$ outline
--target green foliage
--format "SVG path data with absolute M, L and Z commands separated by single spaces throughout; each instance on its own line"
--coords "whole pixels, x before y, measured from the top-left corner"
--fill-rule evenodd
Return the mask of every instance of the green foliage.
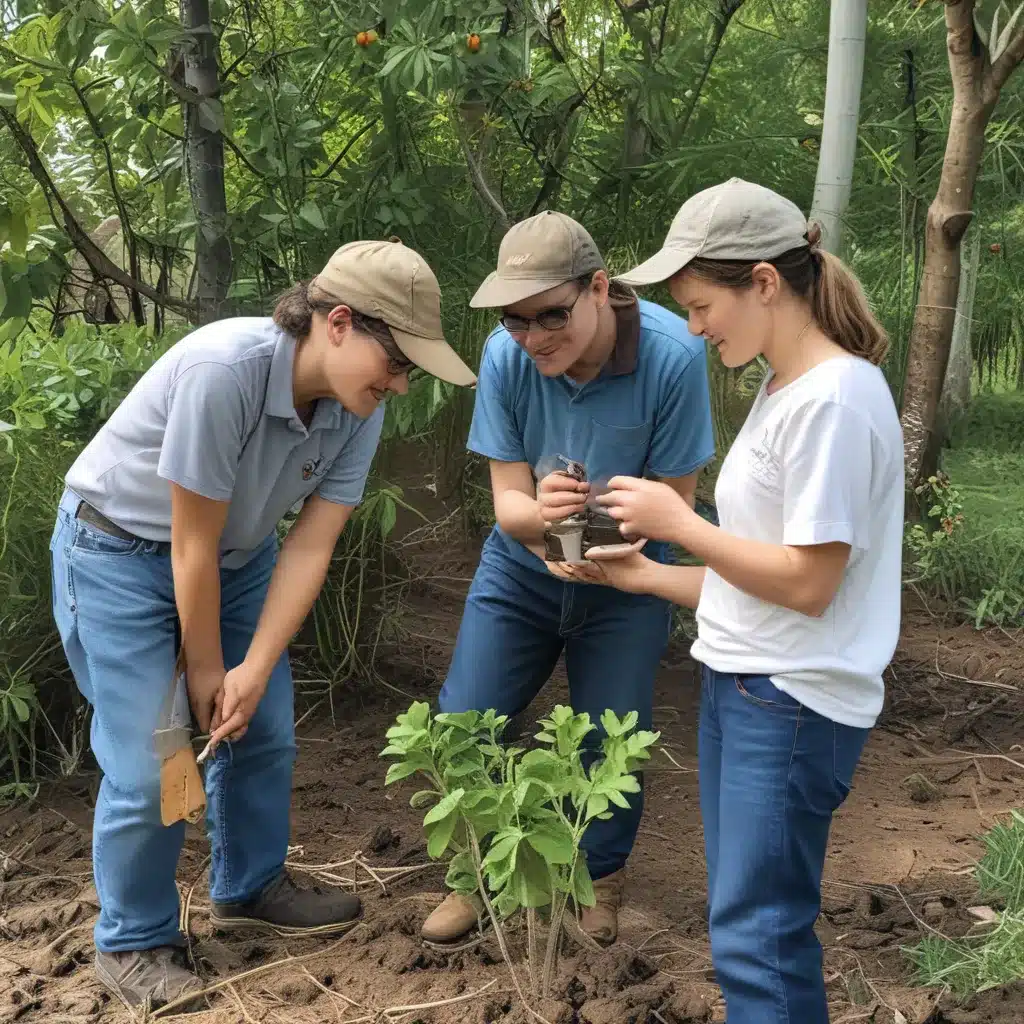
M 981 934 L 956 940 L 947 939 L 937 935 L 927 937 L 915 947 L 905 950 L 915 967 L 918 983 L 931 986 L 947 986 L 957 995 L 964 996 L 1024 979 L 1024 813 L 1013 811 L 1008 822 L 999 823 L 983 836 L 985 852 L 975 872 L 982 896 L 1000 908 L 994 923 Z
M 534 737 L 539 746 L 529 750 L 502 745 L 501 735 L 508 718 L 493 711 L 431 714 L 429 704 L 416 701 L 387 732 L 388 744 L 380 755 L 396 759 L 386 774 L 386 785 L 420 775 L 429 787 L 412 795 L 412 807 L 429 807 L 424 819 L 428 853 L 434 859 L 450 856 L 446 883 L 455 891 L 480 894 L 498 926 L 518 910 L 546 908 L 550 913 L 549 953 L 557 941 L 562 913 L 569 898 L 582 907 L 594 905 L 594 891 L 579 845 L 591 821 L 610 817 L 614 808 L 628 808 L 628 797 L 641 789 L 633 772 L 648 759 L 659 734 L 636 729 L 638 714 L 632 711 L 620 720 L 610 709 L 601 716 L 600 734 L 587 713 L 575 714 L 570 707 L 557 705 Z M 584 755 L 595 737 L 601 734 L 600 755 L 592 759 Z

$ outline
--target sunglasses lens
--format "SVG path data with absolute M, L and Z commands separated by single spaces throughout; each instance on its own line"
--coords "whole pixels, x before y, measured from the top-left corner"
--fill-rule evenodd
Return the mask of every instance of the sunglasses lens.
M 502 325 L 511 333 L 526 333 L 529 329 L 529 321 L 523 318 L 514 316 L 505 316 L 501 318 Z

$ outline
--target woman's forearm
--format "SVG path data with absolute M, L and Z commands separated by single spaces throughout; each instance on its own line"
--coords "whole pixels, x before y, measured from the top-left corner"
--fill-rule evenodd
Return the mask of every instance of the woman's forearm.
M 264 604 L 245 661 L 267 678 L 308 615 L 325 581 L 333 551 L 333 545 L 303 543 L 299 536 L 290 534 L 284 541 L 270 581 Z
M 644 591 L 683 607 L 696 608 L 699 602 L 706 569 L 702 566 L 681 566 L 652 562 L 645 569 Z
M 220 581 L 219 558 L 216 541 L 211 545 L 199 538 L 172 544 L 171 562 L 176 606 L 182 632 L 182 642 L 190 675 L 224 674 L 224 667 L 220 626 Z
M 697 516 L 687 516 L 685 529 L 677 539 L 680 544 L 733 586 L 759 599 L 810 615 L 821 615 L 831 599 L 833 589 L 824 581 L 819 581 L 806 562 L 784 545 L 756 541 L 735 536 Z

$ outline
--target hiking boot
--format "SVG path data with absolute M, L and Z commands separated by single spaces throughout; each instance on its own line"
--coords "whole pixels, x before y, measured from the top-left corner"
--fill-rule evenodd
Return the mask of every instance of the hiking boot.
M 117 997 L 130 1010 L 141 1006 L 153 1010 L 195 992 L 197 997 L 176 1008 L 176 1012 L 189 1013 L 206 1009 L 206 1000 L 198 994 L 203 990 L 202 982 L 189 967 L 185 950 L 178 947 L 161 947 L 140 951 L 108 952 L 95 951 L 95 971 L 99 981 Z
M 618 927 L 618 911 L 621 905 L 625 871 L 621 869 L 593 882 L 596 901 L 594 907 L 581 907 L 580 926 L 582 931 L 601 945 L 606 946 L 616 942 Z
M 283 871 L 252 900 L 235 903 L 212 903 L 211 920 L 215 928 L 226 930 L 266 931 L 283 937 L 340 934 L 352 928 L 361 918 L 362 906 L 358 897 L 333 887 L 314 886 L 310 889 L 299 889 L 287 871 Z
M 441 944 L 450 943 L 463 937 L 478 925 L 485 912 L 482 900 L 477 893 L 467 895 L 451 891 L 445 899 L 427 918 L 421 927 L 421 937 L 428 942 Z

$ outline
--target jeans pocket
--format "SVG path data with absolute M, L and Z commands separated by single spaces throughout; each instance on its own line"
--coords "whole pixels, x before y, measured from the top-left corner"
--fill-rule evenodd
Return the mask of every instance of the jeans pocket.
M 790 695 L 779 689 L 768 676 L 758 675 L 735 675 L 735 686 L 738 693 L 749 704 L 775 712 L 796 716 L 801 712 L 803 705 Z
M 72 545 L 74 550 L 100 554 L 121 556 L 134 554 L 141 550 L 146 542 L 140 538 L 127 539 L 111 535 L 78 520 Z

